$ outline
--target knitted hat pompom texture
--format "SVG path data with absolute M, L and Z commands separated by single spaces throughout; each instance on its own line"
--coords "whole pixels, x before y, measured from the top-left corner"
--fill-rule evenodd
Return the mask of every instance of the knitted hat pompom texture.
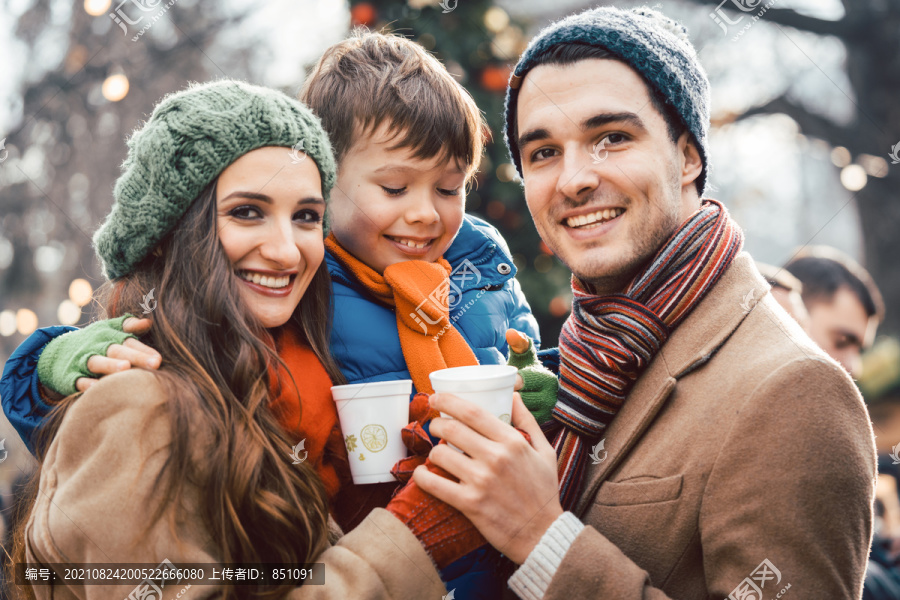
M 149 120 L 128 139 L 128 153 L 113 191 L 115 200 L 112 210 L 93 237 L 93 242 L 106 276 L 111 279 L 129 274 L 178 223 L 194 200 L 227 167 L 246 153 L 266 146 L 297 148 L 314 160 L 321 175 L 323 196 L 327 202 L 336 177 L 336 167 L 331 144 L 318 118 L 303 104 L 279 91 L 232 80 L 220 80 L 202 84 L 192 84 L 187 89 L 167 95 L 155 108 Z
M 572 15 L 547 26 L 531 41 L 514 69 L 506 95 L 504 137 L 513 162 L 522 177 L 521 155 L 512 134 L 515 130 L 517 101 L 522 80 L 539 58 L 556 46 L 567 43 L 581 43 L 604 48 L 641 74 L 676 110 L 695 139 L 703 162 L 703 169 L 697 181 L 701 196 L 705 189 L 709 169 L 708 154 L 708 134 L 710 122 L 710 88 L 707 76 L 689 39 L 686 28 L 676 21 L 655 10 L 645 7 L 626 10 L 609 7 L 600 7 Z

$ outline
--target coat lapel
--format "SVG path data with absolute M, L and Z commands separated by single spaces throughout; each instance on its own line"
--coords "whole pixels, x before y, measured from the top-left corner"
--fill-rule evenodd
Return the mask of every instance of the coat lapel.
M 742 252 L 736 258 L 722 278 L 674 332 L 637 382 L 607 431 L 604 440 L 604 450 L 593 453 L 599 460 L 587 459 L 584 488 L 575 507 L 575 514 L 582 516 L 590 505 L 599 487 L 629 454 L 646 431 L 675 388 L 678 378 L 700 367 L 707 362 L 769 290 L 769 286 L 759 273 L 749 254 Z

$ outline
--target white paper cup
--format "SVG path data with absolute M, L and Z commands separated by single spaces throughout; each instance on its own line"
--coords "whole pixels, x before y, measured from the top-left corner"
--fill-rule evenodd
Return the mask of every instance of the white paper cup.
M 408 455 L 401 437 L 401 431 L 409 422 L 409 406 L 412 380 L 403 380 L 335 386 L 331 388 L 333 398 L 336 403 L 341 427 L 348 453 L 352 477 L 355 484 L 367 484 L 396 481 L 390 472 L 395 463 Z
M 506 365 L 478 365 L 476 366 L 457 367 L 435 371 L 430 374 L 431 383 L 436 393 L 450 393 L 477 404 L 506 423 L 510 425 L 514 388 L 518 368 Z M 441 417 L 453 418 L 442 412 Z M 460 449 L 450 444 L 455 449 Z

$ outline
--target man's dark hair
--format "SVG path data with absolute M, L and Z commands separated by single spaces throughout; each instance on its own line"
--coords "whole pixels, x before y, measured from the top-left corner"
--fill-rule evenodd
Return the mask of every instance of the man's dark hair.
M 786 265 L 785 269 L 801 281 L 803 287 L 801 292 L 804 303 L 808 306 L 816 302 L 830 302 L 837 291 L 842 287 L 848 287 L 860 301 L 869 317 L 877 317 L 879 322 L 883 319 L 884 307 L 881 293 L 868 272 L 849 257 L 830 247 L 813 247 L 802 251 Z
M 628 64 L 619 57 L 605 48 L 579 42 L 570 42 L 557 45 L 536 59 L 534 67 L 541 65 L 568 65 L 586 59 L 606 59 L 615 60 Z M 635 70 L 649 91 L 651 103 L 655 109 L 665 120 L 670 137 L 673 142 L 677 142 L 682 133 L 687 132 L 687 127 L 682 120 L 675 107 L 667 102 L 663 94 L 658 90 L 641 74 Z

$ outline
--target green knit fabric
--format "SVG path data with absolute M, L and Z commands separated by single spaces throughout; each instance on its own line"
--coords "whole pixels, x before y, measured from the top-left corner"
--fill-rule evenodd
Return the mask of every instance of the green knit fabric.
M 529 347 L 524 353 L 518 353 L 510 350 L 508 364 L 519 369 L 519 373 L 523 379 L 524 387 L 519 391 L 523 401 L 538 423 L 542 424 L 551 420 L 553 409 L 557 403 L 558 377 L 540 363 L 533 341 L 529 337 Z
M 88 368 L 87 363 L 90 357 L 96 355 L 105 356 L 110 346 L 114 344 L 123 344 L 127 339 L 137 336 L 123 331 L 124 320 L 134 315 L 127 314 L 117 318 L 95 322 L 82 329 L 69 332 L 55 338 L 45 346 L 38 361 L 37 368 L 39 380 L 44 386 L 66 396 L 73 394 L 77 391 L 75 384 L 78 378 L 83 377 L 97 378 Z
M 336 167 L 330 142 L 317 117 L 302 103 L 278 91 L 232 80 L 223 80 L 204 84 L 197 84 L 166 97 L 157 105 L 150 118 L 128 141 L 128 154 L 114 189 L 115 202 L 109 215 L 94 236 L 94 244 L 108 278 L 122 277 L 132 271 L 174 227 L 200 193 L 227 167 L 242 155 L 261 147 L 276 146 L 301 150 L 315 161 L 321 175 L 323 196 L 327 201 L 336 177 Z

